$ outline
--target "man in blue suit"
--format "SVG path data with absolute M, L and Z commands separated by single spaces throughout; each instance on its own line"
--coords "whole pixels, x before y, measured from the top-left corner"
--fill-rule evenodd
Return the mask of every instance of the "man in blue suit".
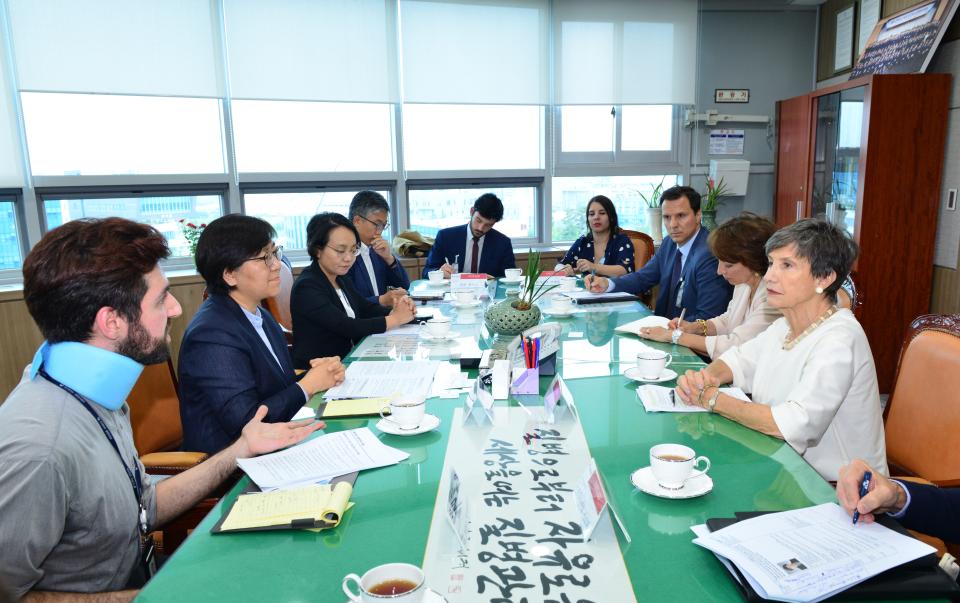
M 840 505 L 851 515 L 856 509 L 860 514 L 860 521 L 873 522 L 876 514 L 885 513 L 898 520 L 904 527 L 953 543 L 960 543 L 960 489 L 946 488 L 891 479 L 875 471 L 862 460 L 857 459 L 840 470 L 837 486 L 837 494 Z M 866 471 L 873 473 L 867 494 L 861 498 L 859 490 Z
M 675 186 L 663 192 L 660 199 L 663 219 L 669 234 L 651 260 L 636 272 L 612 279 L 588 276 L 584 281 L 588 289 L 595 292 L 624 291 L 640 295 L 660 284 L 655 309 L 656 314 L 671 319 L 679 316 L 682 309 L 686 309 L 685 320 L 709 319 L 720 315 L 725 311 L 732 295 L 732 287 L 717 272 L 718 262 L 707 246 L 709 231 L 701 225 L 700 194 L 691 187 Z
M 427 273 L 438 269 L 443 270 L 446 279 L 455 271 L 452 260 L 458 272 L 485 273 L 495 277 L 503 277 L 507 268 L 515 268 L 515 259 L 511 242 L 508 237 L 493 228 L 495 224 L 503 218 L 503 205 L 500 199 L 492 193 L 485 193 L 476 200 L 470 211 L 471 217 L 470 222 L 465 225 L 443 229 L 438 232 L 423 271 L 423 278 L 427 278 Z
M 360 295 L 372 302 L 388 307 L 393 307 L 395 301 L 405 296 L 410 283 L 408 275 L 397 257 L 393 255 L 389 244 L 381 235 L 388 226 L 389 206 L 382 195 L 374 191 L 366 190 L 358 193 L 353 197 L 349 209 L 349 217 L 359 233 L 361 240 L 360 254 L 348 273 Z

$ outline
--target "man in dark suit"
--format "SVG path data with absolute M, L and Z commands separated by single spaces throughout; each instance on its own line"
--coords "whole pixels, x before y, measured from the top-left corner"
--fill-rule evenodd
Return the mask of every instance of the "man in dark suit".
M 655 311 L 657 315 L 672 319 L 679 316 L 682 309 L 686 309 L 685 320 L 709 319 L 724 313 L 732 295 L 732 287 L 717 272 L 718 262 L 707 247 L 708 229 L 701 227 L 700 196 L 692 187 L 676 186 L 664 191 L 660 198 L 663 220 L 669 234 L 651 260 L 636 272 L 612 279 L 588 276 L 585 280 L 586 286 L 593 292 L 620 291 L 641 294 L 659 285 Z
M 206 281 L 209 296 L 192 319 L 182 342 L 178 364 L 183 445 L 186 450 L 215 453 L 234 441 L 261 404 L 268 407 L 267 422 L 288 421 L 317 392 L 328 388 L 343 380 L 344 369 L 338 358 L 315 359 L 310 369 L 298 381 L 282 330 L 271 314 L 259 306 L 261 300 L 278 294 L 281 251 L 273 242 L 274 232 L 269 224 L 257 218 L 232 214 L 215 220 L 206 227 L 197 245 L 197 268 Z
M 393 307 L 395 301 L 404 297 L 410 283 L 408 275 L 397 257 L 393 255 L 389 244 L 381 235 L 389 225 L 389 206 L 385 198 L 375 191 L 368 190 L 357 193 L 353 198 L 349 208 L 349 217 L 360 235 L 361 239 L 360 255 L 348 273 L 357 291 L 368 300 L 386 307 Z
M 876 472 L 862 460 L 857 459 L 840 470 L 837 486 L 837 494 L 840 505 L 851 515 L 856 509 L 860 514 L 860 521 L 873 522 L 876 514 L 886 513 L 895 518 L 905 527 L 953 543 L 960 543 L 960 489 L 946 488 L 891 479 Z M 873 473 L 867 494 L 861 498 L 859 492 L 866 471 Z
M 465 225 L 443 229 L 438 232 L 423 271 L 423 278 L 427 278 L 427 273 L 438 269 L 443 270 L 446 279 L 455 271 L 475 273 L 485 273 L 495 277 L 503 277 L 505 269 L 515 268 L 515 259 L 511 242 L 507 236 L 493 229 L 494 225 L 503 218 L 503 205 L 500 199 L 491 193 L 485 193 L 476 200 L 470 211 L 471 217 L 470 222 Z

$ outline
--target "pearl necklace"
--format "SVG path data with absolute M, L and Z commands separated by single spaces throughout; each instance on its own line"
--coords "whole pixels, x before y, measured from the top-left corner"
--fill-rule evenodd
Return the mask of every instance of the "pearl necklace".
M 792 338 L 792 329 L 787 331 L 782 348 L 784 350 L 789 350 L 822 324 L 840 308 L 836 305 L 833 305 L 822 315 L 809 326 L 804 331 L 794 338 Z

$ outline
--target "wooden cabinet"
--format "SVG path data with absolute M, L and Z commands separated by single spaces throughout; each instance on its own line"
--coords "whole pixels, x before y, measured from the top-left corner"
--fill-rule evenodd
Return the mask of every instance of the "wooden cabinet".
M 863 303 L 855 312 L 867 334 L 874 355 L 881 392 L 890 392 L 902 339 L 911 320 L 929 311 L 934 249 L 950 89 L 950 74 L 898 74 L 868 76 L 777 103 L 778 131 L 775 204 L 777 225 L 787 225 L 802 217 L 821 217 L 850 231 L 862 251 L 852 273 Z

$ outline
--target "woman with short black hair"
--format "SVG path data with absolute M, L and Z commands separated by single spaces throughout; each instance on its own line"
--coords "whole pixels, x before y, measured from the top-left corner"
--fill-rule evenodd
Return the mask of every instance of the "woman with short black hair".
M 275 231 L 269 223 L 251 216 L 232 214 L 214 220 L 203 231 L 197 245 L 196 264 L 207 285 L 208 296 L 188 326 L 181 346 L 178 364 L 183 445 L 186 450 L 216 453 L 238 438 L 241 430 L 262 403 L 270 409 L 265 420 L 272 422 L 289 421 L 314 393 L 328 388 L 342 381 L 345 369 L 338 358 L 315 358 L 304 367 L 309 369 L 300 379 L 296 375 L 282 330 L 271 314 L 260 306 L 263 299 L 278 295 L 282 249 L 274 244 Z
M 362 297 L 356 290 L 351 279 L 346 276 L 360 252 L 361 239 L 353 223 L 340 214 L 328 212 L 315 215 L 307 225 L 307 249 L 312 261 L 296 280 L 291 293 L 291 309 L 294 336 L 293 351 L 294 363 L 299 368 L 309 367 L 309 359 L 318 356 L 335 355 L 344 358 L 363 337 L 388 330 L 408 323 L 414 319 L 415 308 L 411 299 L 405 295 L 390 309 Z

